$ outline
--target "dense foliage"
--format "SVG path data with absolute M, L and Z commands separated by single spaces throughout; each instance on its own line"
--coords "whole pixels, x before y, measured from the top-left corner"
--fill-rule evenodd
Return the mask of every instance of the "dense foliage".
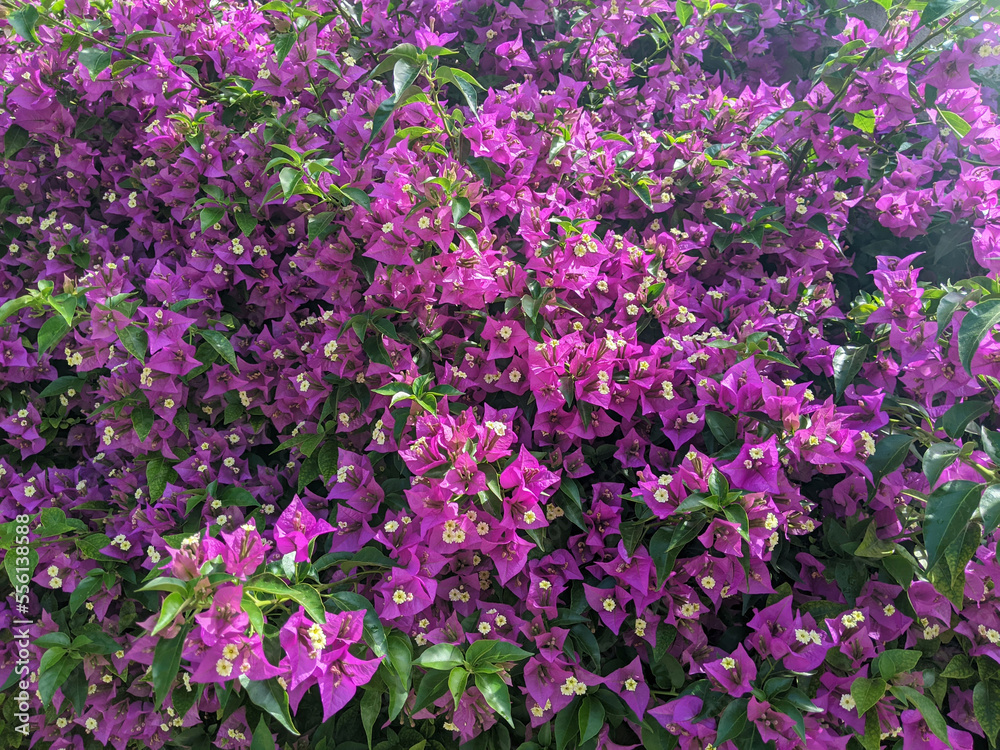
M 895 0 L 583 0 L 277 0 L 264 5 L 187 0 L 10 0 L 3 10 L 0 205 L 0 545 L 5 549 L 0 670 L 3 747 L 407 750 L 669 749 L 994 747 L 1000 725 L 1000 566 L 996 558 L 1000 503 L 1000 246 L 997 1 Z M 20 667 L 19 621 L 31 621 L 31 665 Z

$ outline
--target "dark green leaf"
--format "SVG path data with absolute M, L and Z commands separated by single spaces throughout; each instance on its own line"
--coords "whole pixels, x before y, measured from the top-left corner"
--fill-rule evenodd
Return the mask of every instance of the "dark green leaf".
M 838 347 L 833 356 L 833 375 L 837 400 L 842 396 L 847 386 L 853 381 L 865 362 L 868 352 L 868 346 L 860 346 L 848 345 Z
M 223 333 L 212 330 L 202 330 L 201 335 L 223 359 L 235 369 L 238 370 L 238 365 L 234 349 L 229 339 Z
M 62 316 L 53 316 L 44 323 L 39 330 L 37 336 L 37 345 L 39 353 L 43 353 L 55 348 L 58 344 L 70 330 L 70 326 Z
M 961 362 L 966 371 L 971 375 L 971 361 L 986 336 L 1000 320 L 1000 299 L 993 299 L 978 303 L 968 311 L 963 319 L 959 330 L 958 343 L 958 349 Z
M 276 750 L 276 745 L 271 731 L 268 727 L 262 715 L 259 719 L 256 727 L 254 730 L 250 750 Z
M 39 42 L 36 30 L 39 14 L 33 5 L 29 4 L 25 4 L 16 11 L 10 14 L 6 19 L 10 25 L 24 41 L 28 41 Z
M 885 680 L 880 678 L 856 678 L 851 687 L 851 696 L 854 700 L 859 717 L 876 705 L 886 692 L 887 684 Z
M 719 412 L 711 410 L 706 410 L 705 415 L 705 422 L 715 439 L 723 446 L 728 445 L 736 440 L 737 435 L 736 422 L 730 417 Z
M 258 225 L 257 219 L 244 208 L 242 211 L 234 211 L 234 215 L 236 223 L 242 233 L 249 238 L 256 229 Z
M 993 406 L 989 403 L 979 401 L 961 401 L 950 408 L 935 422 L 934 429 L 943 429 L 950 438 L 956 439 L 962 436 L 970 422 L 990 412 Z
M 177 675 L 180 666 L 181 656 L 190 625 L 185 625 L 177 636 L 169 639 L 163 638 L 156 645 L 152 666 L 152 679 L 155 695 L 155 708 L 159 709 Z
M 220 206 L 210 206 L 202 209 L 199 214 L 200 226 L 202 233 L 220 222 L 226 213 L 226 209 Z
M 239 680 L 251 701 L 279 721 L 288 731 L 297 736 L 299 733 L 295 727 L 290 713 L 287 693 L 274 678 L 262 681 L 251 681 L 244 675 L 240 675 Z
M 715 744 L 721 744 L 740 735 L 747 723 L 747 710 L 749 698 L 743 697 L 730 702 L 720 716 Z
M 601 701 L 591 696 L 586 696 L 581 703 L 578 714 L 578 722 L 581 744 L 596 736 L 604 726 L 606 715 L 605 707 Z
M 978 509 L 983 486 L 977 483 L 963 480 L 956 480 L 945 483 L 928 497 L 923 528 L 924 545 L 927 553 L 928 569 L 932 569 L 937 563 L 942 553 L 965 529 L 974 512 Z
M 937 337 L 940 339 L 950 323 L 956 311 L 966 298 L 966 293 L 957 291 L 953 291 L 948 293 L 939 301 L 936 312 L 937 328 Z
M 897 434 L 884 437 L 877 443 L 875 453 L 866 461 L 866 465 L 873 474 L 873 483 L 869 493 L 872 498 L 882 479 L 897 469 L 903 462 L 908 454 L 910 446 L 915 439 L 906 435 Z
M 984 491 L 980 500 L 979 509 L 984 525 L 984 533 L 987 537 L 1000 526 L 1000 484 L 995 484 L 987 487 Z
M 135 325 L 131 324 L 123 328 L 118 330 L 118 337 L 124 349 L 143 364 L 148 348 L 148 337 L 145 330 Z
M 38 689 L 43 706 L 48 707 L 56 690 L 60 688 L 80 662 L 69 654 L 65 654 L 52 664 L 48 665 L 48 669 L 41 673 L 38 680 Z
M 961 452 L 961 448 L 951 443 L 935 443 L 926 450 L 922 458 L 922 470 L 932 490 L 937 483 L 943 471 L 957 459 Z
M 510 697 L 508 687 L 498 674 L 475 674 L 475 680 L 476 686 L 482 694 L 487 704 L 503 718 L 509 725 L 513 726 Z
M 448 684 L 450 672 L 444 671 L 432 670 L 425 675 L 420 682 L 416 694 L 413 710 L 414 713 L 430 705 L 444 694 L 448 689 Z
M 63 394 L 72 389 L 80 390 L 85 385 L 87 381 L 81 378 L 73 376 L 61 376 L 48 384 L 39 394 L 40 397 L 45 397 Z
M 892 694 L 901 700 L 909 701 L 921 714 L 930 729 L 939 739 L 948 744 L 947 726 L 937 707 L 932 700 L 912 687 L 906 686 L 892 686 L 890 690 Z
M 964 654 L 956 654 L 951 660 L 947 666 L 941 673 L 941 677 L 956 679 L 963 679 L 974 676 L 976 672 L 972 665 L 970 658 Z
M 155 501 L 160 499 L 164 492 L 171 469 L 162 457 L 157 457 L 148 461 L 146 465 L 146 474 L 147 484 L 151 500 Z
M 144 442 L 150 432 L 155 421 L 155 413 L 147 406 L 140 405 L 133 408 L 131 414 L 131 419 L 133 427 L 140 440 Z
M 99 74 L 111 65 L 111 51 L 104 49 L 100 49 L 96 47 L 90 47 L 79 51 L 79 61 L 89 72 L 92 80 L 96 80 Z
M 369 211 L 370 209 L 371 199 L 363 190 L 352 187 L 341 188 L 341 190 L 351 201 Z
M 988 679 L 977 684 L 973 691 L 973 704 L 975 716 L 990 742 L 992 746 L 996 745 L 998 733 L 1000 729 L 1000 682 Z
M 15 124 L 10 124 L 4 135 L 4 156 L 8 159 L 14 158 L 29 142 L 30 136 L 27 130 L 20 126 Z
M 95 593 L 101 589 L 103 579 L 99 576 L 85 576 L 77 585 L 70 596 L 69 603 L 70 612 L 74 613 Z
M 294 30 L 289 32 L 278 34 L 274 40 L 274 52 L 278 65 L 282 65 L 297 40 L 297 34 Z

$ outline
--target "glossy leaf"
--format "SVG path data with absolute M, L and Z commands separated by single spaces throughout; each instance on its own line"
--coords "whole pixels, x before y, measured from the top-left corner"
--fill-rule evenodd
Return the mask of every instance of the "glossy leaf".
M 958 341 L 958 350 L 962 366 L 971 376 L 971 363 L 972 359 L 986 337 L 1000 321 L 1000 299 L 993 299 L 980 302 L 970 309 L 963 319 L 959 330 Z
M 928 498 L 923 527 L 923 538 L 928 560 L 928 569 L 933 568 L 946 547 L 962 534 L 972 516 L 978 509 L 983 487 L 977 483 L 964 480 L 955 480 L 946 483 L 933 492 Z

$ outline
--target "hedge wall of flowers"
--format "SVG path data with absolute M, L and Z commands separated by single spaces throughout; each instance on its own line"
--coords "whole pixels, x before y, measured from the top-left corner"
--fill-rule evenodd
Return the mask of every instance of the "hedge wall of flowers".
M 997 123 L 1000 26 L 997 0 L 737 0 L 276 0 L 265 4 L 208 0 L 7 0 L 0 6 L 3 156 L 0 174 L 0 579 L 0 745 L 51 749 L 396 750 L 754 750 L 994 748 L 1000 728 L 1000 431 L 1000 128 Z

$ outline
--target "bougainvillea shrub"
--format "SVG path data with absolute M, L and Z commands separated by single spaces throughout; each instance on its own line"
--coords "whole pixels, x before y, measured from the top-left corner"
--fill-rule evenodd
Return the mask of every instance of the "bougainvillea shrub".
M 378 750 L 757 749 L 993 748 L 1000 728 L 1000 563 L 1000 418 L 1000 129 L 997 118 L 1000 25 L 993 2 L 615 0 L 200 2 L 186 0 L 27 3 L 3 7 L 0 211 L 0 545 L 5 550 L 1 620 L 2 747 Z

